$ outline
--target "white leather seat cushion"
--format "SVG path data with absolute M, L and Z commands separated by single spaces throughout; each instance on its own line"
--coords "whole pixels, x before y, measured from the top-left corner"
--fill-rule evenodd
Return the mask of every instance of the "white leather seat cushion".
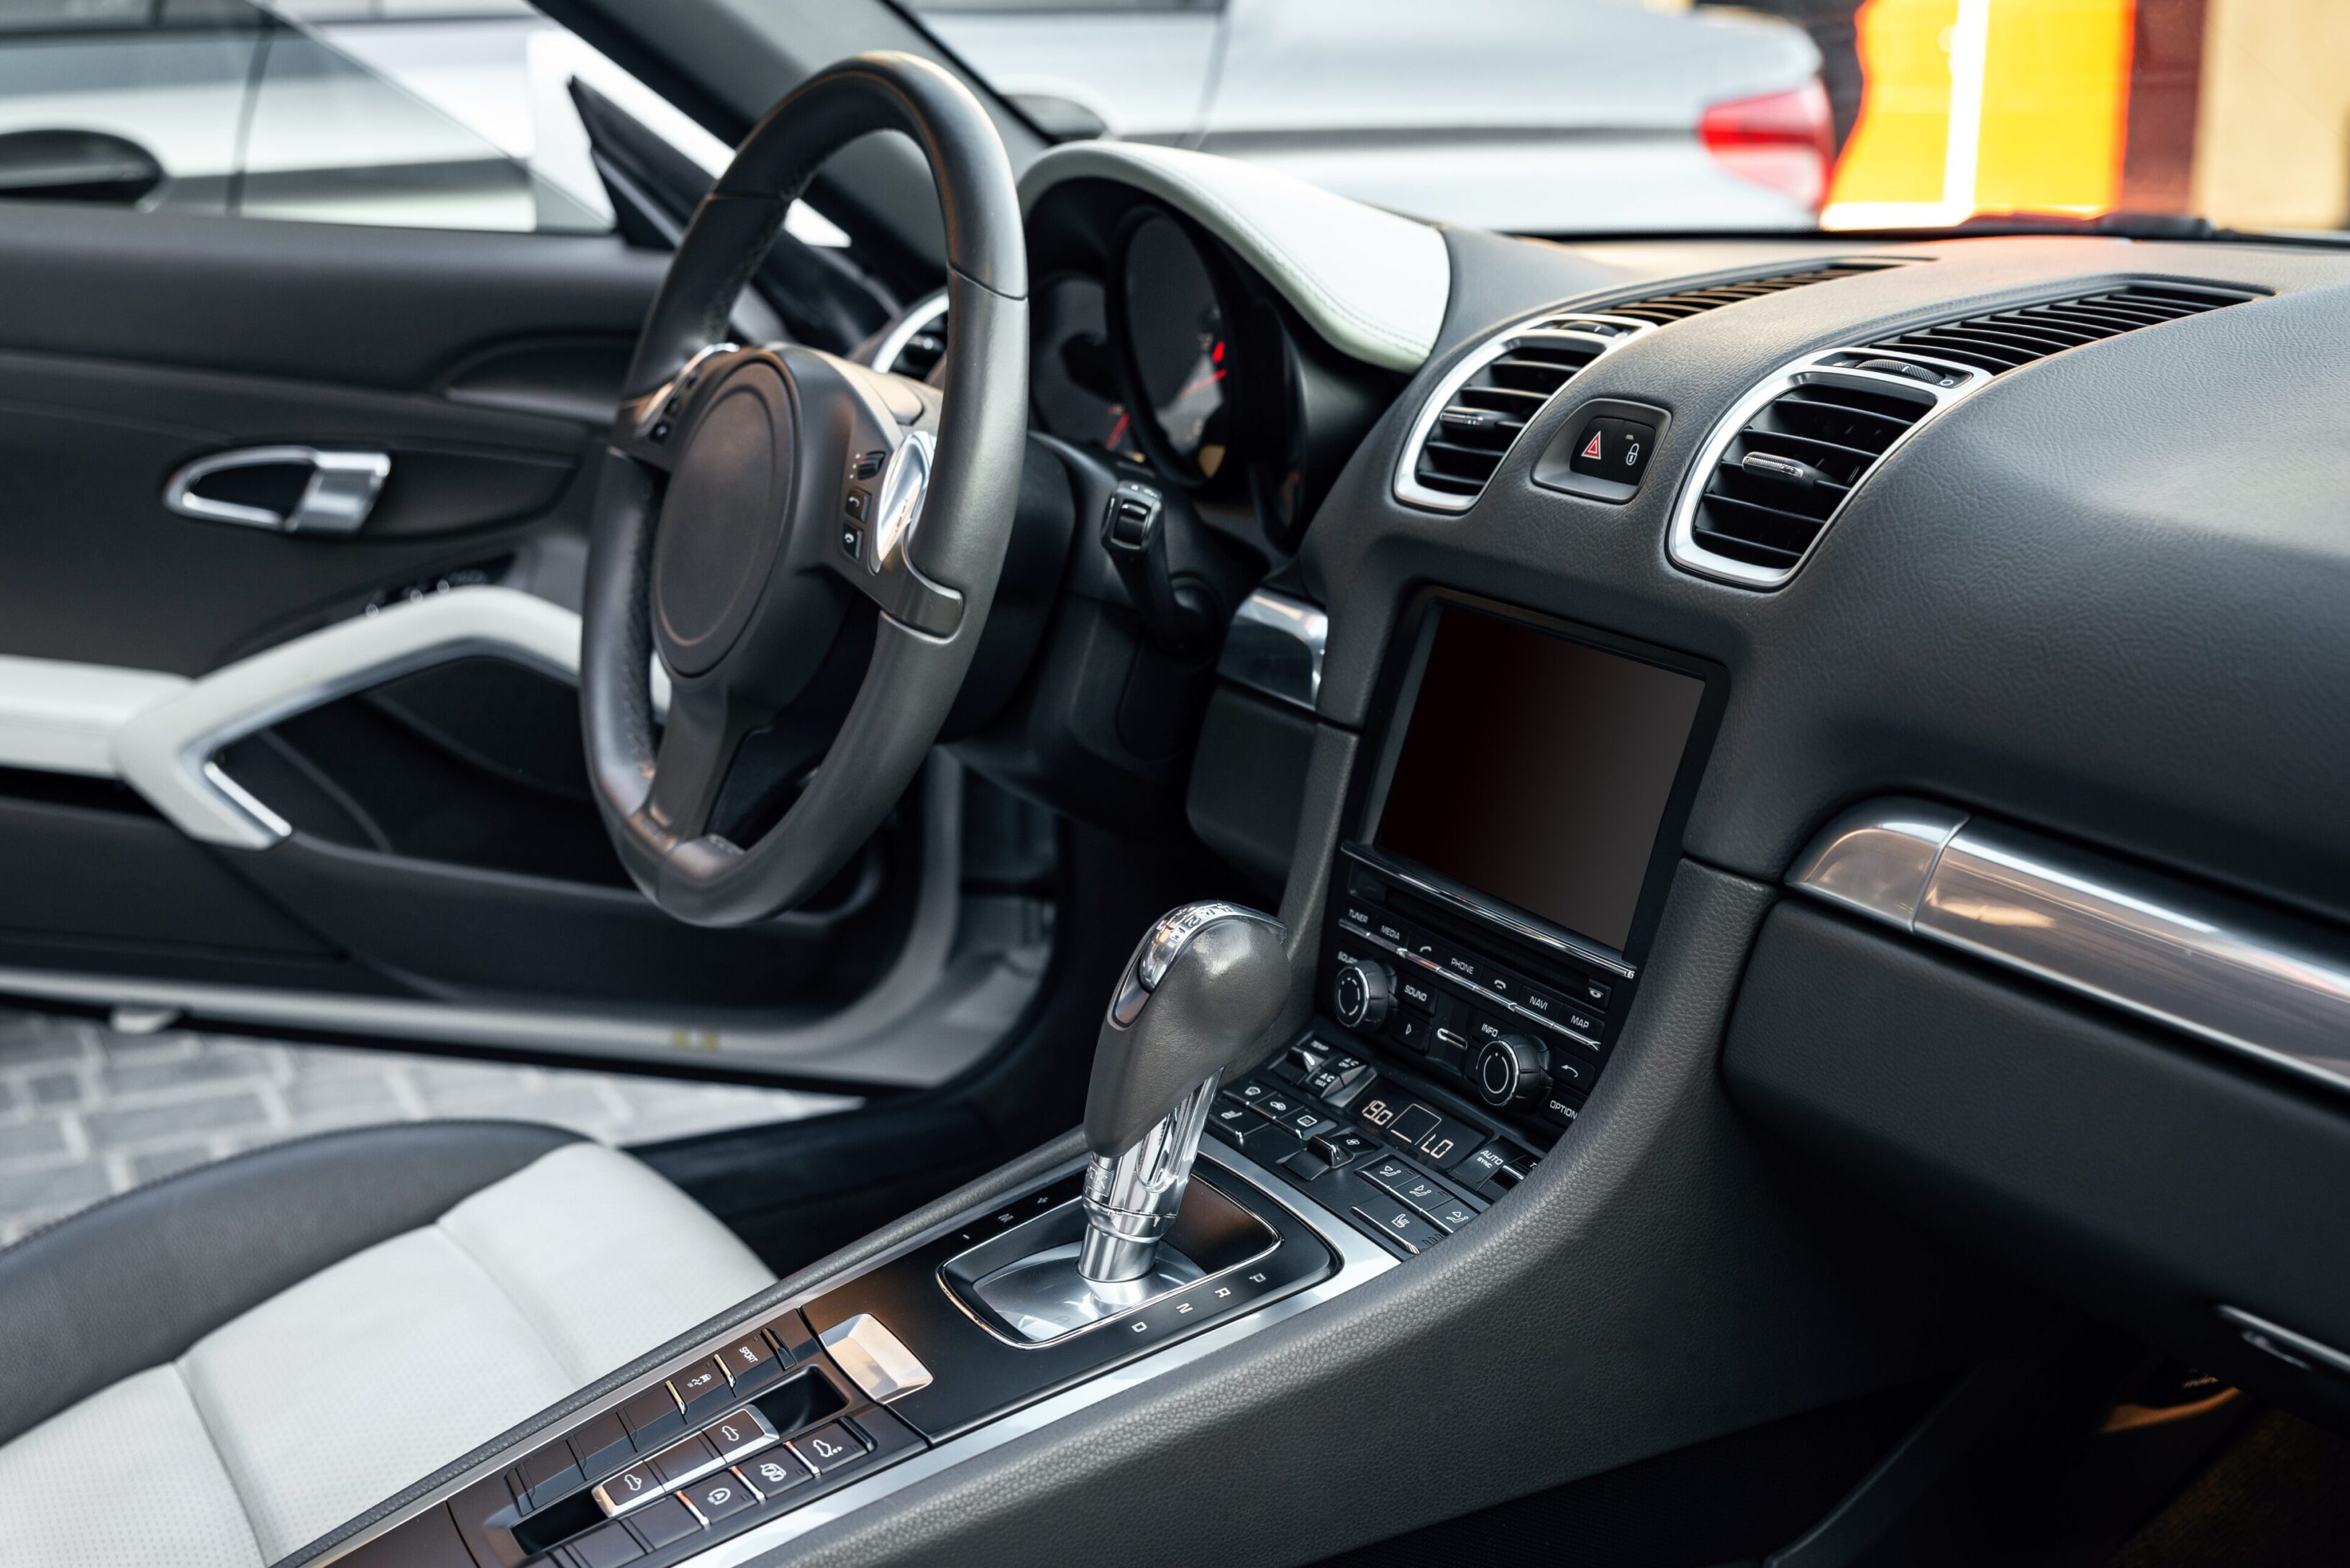
M 177 1361 L 116 1383 L 0 1448 L 1 1564 L 12 1568 L 253 1568 L 279 1558 L 565 1395 L 773 1282 L 772 1273 L 707 1212 L 636 1159 L 592 1143 L 567 1144 L 458 1204 L 434 1224 L 397 1236 L 334 1264 L 213 1331 Z

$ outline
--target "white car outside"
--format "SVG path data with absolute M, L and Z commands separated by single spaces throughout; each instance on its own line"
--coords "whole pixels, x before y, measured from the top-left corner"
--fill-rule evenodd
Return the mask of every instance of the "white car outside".
M 1263 162 L 1356 199 L 1433 218 L 1518 233 L 1810 227 L 1814 210 L 1789 193 L 1732 172 L 1699 139 L 1704 111 L 1717 105 L 1804 91 L 1818 76 L 1820 55 L 1800 28 L 1767 18 L 1708 11 L 1666 11 L 1617 0 L 1223 0 L 1222 5 L 1108 3 L 1039 5 L 1029 0 L 914 0 L 923 24 L 1001 92 L 1030 102 L 1048 119 L 1059 104 L 1076 105 L 1117 137 L 1168 142 Z

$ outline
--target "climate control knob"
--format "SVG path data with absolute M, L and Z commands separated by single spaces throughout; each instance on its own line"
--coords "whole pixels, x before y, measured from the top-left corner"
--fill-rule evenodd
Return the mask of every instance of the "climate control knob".
M 1393 973 L 1388 966 L 1375 961 L 1363 961 L 1340 965 L 1333 988 L 1333 1008 L 1339 1022 L 1349 1029 L 1367 1031 L 1379 1027 L 1387 1016 L 1392 1002 Z
M 1503 1034 L 1489 1040 L 1477 1054 L 1471 1076 L 1482 1097 L 1491 1106 L 1501 1107 L 1539 1101 L 1550 1087 L 1547 1048 L 1540 1043 L 1520 1034 Z

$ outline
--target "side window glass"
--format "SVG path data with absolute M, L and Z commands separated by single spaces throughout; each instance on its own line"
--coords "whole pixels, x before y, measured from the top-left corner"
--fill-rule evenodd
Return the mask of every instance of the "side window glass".
M 11 0 L 0 9 L 0 198 L 85 202 L 224 213 L 236 164 L 241 109 L 265 20 L 244 0 Z
M 583 47 L 520 0 L 0 0 L 0 199 L 66 200 L 256 218 L 473 229 L 600 233 L 613 226 L 608 202 L 593 172 L 565 85 Z
M 454 0 L 438 8 L 392 8 L 348 0 L 286 0 L 262 41 L 235 212 L 252 217 L 466 229 L 603 232 L 612 223 L 600 187 L 575 192 L 533 168 L 531 39 L 552 26 L 519 0 Z

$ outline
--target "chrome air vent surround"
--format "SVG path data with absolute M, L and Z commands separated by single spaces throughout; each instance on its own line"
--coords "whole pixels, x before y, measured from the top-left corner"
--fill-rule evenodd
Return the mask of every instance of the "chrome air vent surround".
M 1524 427 L 1566 383 L 1592 363 L 1657 327 L 1652 323 L 1594 313 L 1546 313 L 1489 337 L 1451 369 L 1427 399 L 1409 434 L 1394 477 L 1393 491 L 1399 501 L 1432 510 L 1459 514 L 1471 507 Z M 1502 441 L 1479 444 L 1493 460 L 1483 477 L 1460 477 L 1460 490 L 1438 488 L 1424 482 L 1419 469 L 1432 441 L 1441 450 L 1449 444 L 1437 439 L 1438 423 L 1449 411 L 1493 413 Z M 1536 356 L 1565 371 L 1547 389 L 1503 386 L 1471 388 L 1473 381 L 1494 379 L 1487 372 Z M 1565 364 L 1574 356 L 1583 356 L 1579 364 Z
M 1598 358 L 1652 330 L 1742 301 L 1914 263 L 1917 258 L 1845 258 L 1798 270 L 1701 282 L 1662 295 L 1638 296 L 1587 310 L 1540 314 L 1482 342 L 1440 381 L 1414 421 L 1395 475 L 1393 493 L 1401 502 L 1433 510 L 1459 514 L 1473 505 L 1523 429 L 1566 384 Z
M 1781 369 L 1748 392 L 1719 422 L 1697 455 L 1677 497 L 1669 524 L 1669 553 L 1675 565 L 1696 575 L 1752 588 L 1771 589 L 1783 586 L 1807 562 L 1856 493 L 1885 461 L 1948 409 L 1991 382 L 1988 371 L 1953 363 L 1938 363 L 1909 353 L 1897 357 L 1916 370 L 1930 371 L 1930 377 L 1858 368 L 1865 362 L 1889 363 L 1895 355 L 1857 347 L 1829 349 L 1808 355 Z M 1918 406 L 1918 416 L 1877 452 L 1866 458 L 1844 483 L 1845 492 L 1794 560 L 1781 566 L 1740 559 L 1707 546 L 1700 537 L 1700 515 L 1731 447 L 1779 400 L 1807 387 L 1825 386 L 1898 398 Z

